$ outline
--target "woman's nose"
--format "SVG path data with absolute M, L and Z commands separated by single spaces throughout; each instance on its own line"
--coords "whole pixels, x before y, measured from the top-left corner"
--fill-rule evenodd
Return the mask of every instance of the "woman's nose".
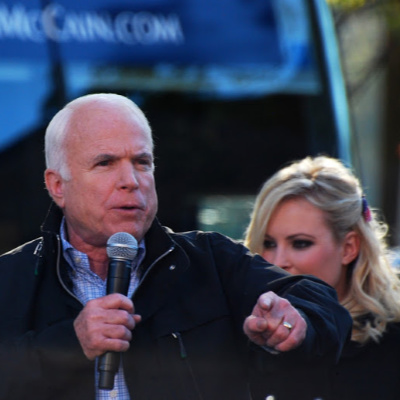
M 289 255 L 287 251 L 288 250 L 281 246 L 278 246 L 275 250 L 273 255 L 272 258 L 271 256 L 269 261 L 275 265 L 276 265 L 282 268 L 286 268 L 290 266 L 290 262 Z

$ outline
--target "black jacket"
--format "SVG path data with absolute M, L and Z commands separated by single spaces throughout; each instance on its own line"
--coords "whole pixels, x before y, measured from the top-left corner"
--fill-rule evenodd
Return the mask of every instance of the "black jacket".
M 291 301 L 303 314 L 308 324 L 307 338 L 299 348 L 282 356 L 294 362 L 313 356 L 329 355 L 333 358 L 338 355 L 350 331 L 351 323 L 349 315 L 337 302 L 334 290 L 315 279 L 288 275 L 279 268 L 269 265 L 259 256 L 251 256 L 244 247 L 219 234 L 196 232 L 178 234 L 161 227 L 156 220 L 146 236 L 146 257 L 141 266 L 141 280 L 133 299 L 137 313 L 142 314 L 142 321 L 134 330 L 130 348 L 123 356 L 125 377 L 133 400 L 248 399 L 247 370 L 248 353 L 254 351 L 257 359 L 266 352 L 250 344 L 242 331 L 243 318 L 249 315 L 259 295 L 265 291 L 272 290 Z M 94 399 L 94 363 L 85 358 L 73 328 L 73 321 L 83 307 L 72 293 L 72 285 L 68 278 L 58 236 L 59 220 L 57 215 L 54 226 L 45 228 L 43 237 L 26 244 L 0 257 L 0 302 L 3 306 L 0 313 L 0 399 Z
M 264 358 L 263 369 L 259 368 L 256 374 L 252 374 L 252 388 L 255 398 L 263 399 L 272 394 L 276 400 L 313 400 L 317 399 L 330 400 L 398 400 L 400 396 L 400 323 L 391 323 L 379 342 L 371 341 L 364 345 L 352 341 L 347 343 L 344 348 L 340 360 L 336 363 L 332 363 L 320 361 L 312 361 L 300 364 L 282 365 L 276 360 Z M 290 376 L 290 384 L 287 383 Z M 270 379 L 265 379 L 266 375 Z

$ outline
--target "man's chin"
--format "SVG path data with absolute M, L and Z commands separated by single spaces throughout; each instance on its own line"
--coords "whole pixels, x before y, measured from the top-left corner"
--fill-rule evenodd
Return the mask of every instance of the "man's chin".
M 120 232 L 124 232 L 128 233 L 133 236 L 134 236 L 137 241 L 140 241 L 143 236 L 142 231 L 143 233 L 143 227 L 139 227 L 136 225 L 132 223 L 129 224 L 125 223 L 113 227 L 110 231 L 110 236 L 113 234 Z

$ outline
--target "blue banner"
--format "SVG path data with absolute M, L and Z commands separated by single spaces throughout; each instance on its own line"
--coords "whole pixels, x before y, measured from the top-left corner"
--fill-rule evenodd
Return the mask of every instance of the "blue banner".
M 0 131 L 0 150 L 29 133 L 32 126 L 43 121 L 43 105 L 57 83 L 53 75 L 55 66 L 61 65 L 66 97 L 71 98 L 99 87 L 109 90 L 181 91 L 219 97 L 263 96 L 269 93 L 308 93 L 318 91 L 318 80 L 313 59 L 313 48 L 310 38 L 309 20 L 304 0 L 67 0 L 0 0 Z
M 44 59 L 54 47 L 61 60 L 76 61 L 80 60 L 105 63 L 152 65 L 160 62 L 181 65 L 193 64 L 197 65 L 268 64 L 280 65 L 285 62 L 282 45 L 283 36 L 280 27 L 281 11 L 275 1 L 257 0 L 109 0 L 64 1 L 0 0 L 0 59 Z M 309 63 L 307 52 L 308 36 L 298 36 L 296 45 L 303 50 L 303 63 Z M 286 6 L 289 19 L 293 11 L 286 5 L 300 1 L 281 0 Z

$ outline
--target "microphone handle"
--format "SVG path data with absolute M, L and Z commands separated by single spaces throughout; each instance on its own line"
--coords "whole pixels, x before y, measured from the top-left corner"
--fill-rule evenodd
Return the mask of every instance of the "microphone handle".
M 131 271 L 131 261 L 123 259 L 111 259 L 110 261 L 107 280 L 107 294 L 119 293 L 127 295 L 130 281 Z M 98 361 L 99 381 L 98 385 L 99 389 L 111 390 L 114 386 L 114 379 L 119 367 L 120 361 L 120 353 L 118 352 L 109 351 L 100 356 Z

